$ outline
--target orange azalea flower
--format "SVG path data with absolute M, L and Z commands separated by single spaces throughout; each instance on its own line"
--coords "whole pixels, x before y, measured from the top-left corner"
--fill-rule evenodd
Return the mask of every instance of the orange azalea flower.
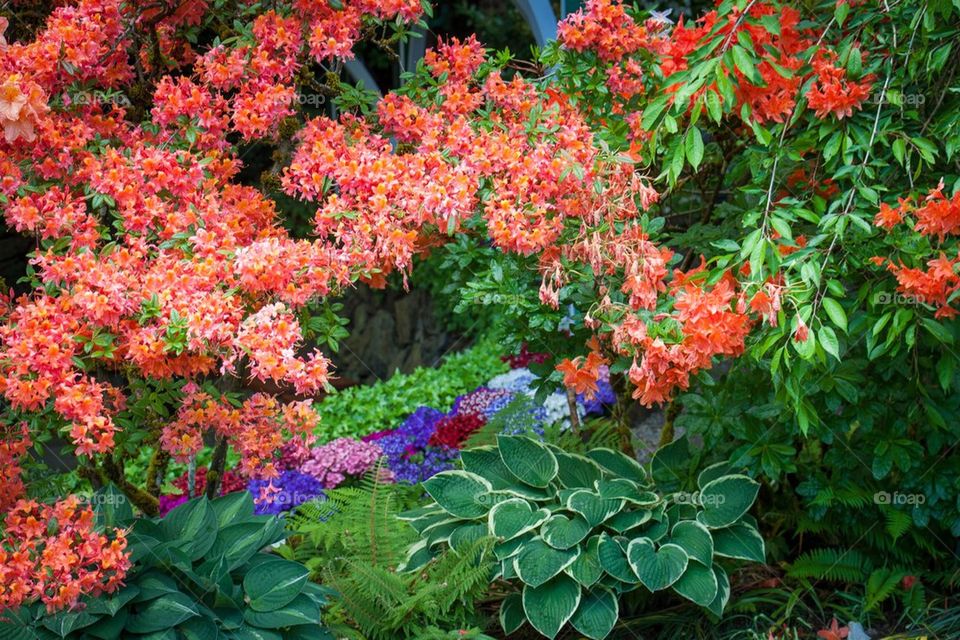
M 601 355 L 595 352 L 591 352 L 581 367 L 582 356 L 578 357 L 573 360 L 565 359 L 556 366 L 557 370 L 564 374 L 563 381 L 565 385 L 576 393 L 585 395 L 588 399 L 592 399 L 598 391 L 597 381 L 600 375 L 600 367 L 607 362 Z

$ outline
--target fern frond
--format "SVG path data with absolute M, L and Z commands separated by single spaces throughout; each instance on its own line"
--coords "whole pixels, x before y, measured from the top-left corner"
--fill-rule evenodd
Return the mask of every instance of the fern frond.
M 799 556 L 791 565 L 787 574 L 792 577 L 839 582 L 859 582 L 863 580 L 869 571 L 870 563 L 867 558 L 855 550 L 847 550 L 826 548 L 809 551 Z

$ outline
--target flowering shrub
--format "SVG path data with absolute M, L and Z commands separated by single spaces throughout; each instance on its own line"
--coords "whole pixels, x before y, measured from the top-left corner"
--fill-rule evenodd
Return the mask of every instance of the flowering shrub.
M 213 438 L 211 486 L 220 482 L 227 448 L 239 453 L 241 473 L 266 482 L 281 475 L 278 453 L 291 437 L 307 448 L 318 430 L 337 436 L 391 427 L 415 408 L 405 401 L 357 403 L 366 391 L 338 394 L 317 410 L 308 399 L 329 388 L 331 363 L 305 335 L 325 314 L 327 299 L 359 281 L 382 287 L 390 274 L 405 282 L 417 257 L 447 241 L 484 245 L 483 262 L 461 285 L 464 305 L 507 300 L 499 324 L 550 360 L 528 363 L 545 388 L 563 385 L 589 402 L 600 397 L 604 370 L 618 393 L 648 406 L 673 401 L 671 416 L 713 402 L 697 394 L 717 359 L 749 354 L 722 377 L 736 388 L 738 371 L 765 371 L 761 389 L 743 397 L 776 405 L 718 435 L 772 482 L 811 459 L 817 467 L 799 493 L 818 508 L 835 497 L 832 460 L 853 444 L 874 482 L 932 483 L 927 509 L 882 508 L 892 541 L 929 522 L 957 531 L 954 384 L 956 260 L 956 126 L 948 76 L 956 8 L 949 4 L 822 2 L 800 8 L 776 0 L 724 1 L 698 19 L 671 25 L 618 0 L 591 0 L 564 22 L 538 62 L 549 73 L 513 73 L 508 55 L 490 57 L 475 38 L 443 40 L 394 93 L 373 104 L 343 98 L 339 117 L 308 117 L 293 105 L 298 89 L 317 84 L 313 68 L 338 68 L 365 33 L 403 41 L 429 6 L 417 0 L 340 0 L 336 2 L 190 3 L 182 8 L 116 0 L 74 0 L 52 5 L 44 22 L 22 42 L 0 37 L 0 212 L 8 226 L 37 240 L 22 294 L 0 299 L 0 376 L 5 440 L 0 459 L 15 471 L 28 443 L 61 436 L 79 457 L 85 478 L 117 484 L 147 515 L 157 511 L 156 484 L 168 460 L 189 461 Z M 428 446 L 440 418 L 426 411 L 377 440 L 399 480 L 416 480 L 453 463 L 456 451 Z M 242 183 L 243 146 L 250 142 L 277 145 L 277 165 L 263 182 L 314 209 L 311 239 L 293 237 L 268 193 Z M 147 445 L 157 451 L 142 488 L 124 478 L 124 458 Z M 443 386 L 436 407 L 488 380 L 467 358 L 458 378 L 479 377 L 461 389 Z M 14 472 L 0 478 L 0 505 L 11 515 L 24 486 Z M 725 411 L 685 416 L 693 430 L 715 431 Z M 237 389 L 240 378 L 276 386 L 296 399 Z M 551 414 L 571 409 L 561 392 L 548 403 Z M 902 99 L 918 92 L 932 102 L 916 109 Z M 770 415 L 782 416 L 775 431 L 756 429 Z M 341 99 L 339 79 L 321 87 Z M 889 306 L 876 293 L 908 297 Z M 884 390 L 864 389 L 867 380 L 885 380 Z M 459 426 L 441 444 L 461 439 Z
M 75 495 L 51 506 L 26 500 L 18 501 L 5 515 L 3 536 L 0 540 L 0 585 L 0 608 L 15 608 L 26 602 L 41 601 L 49 614 L 61 609 L 76 607 L 82 596 L 113 593 L 122 583 L 131 564 L 126 554 L 128 532 L 119 529 L 110 537 L 104 535 L 96 524 L 94 509 L 82 504 Z

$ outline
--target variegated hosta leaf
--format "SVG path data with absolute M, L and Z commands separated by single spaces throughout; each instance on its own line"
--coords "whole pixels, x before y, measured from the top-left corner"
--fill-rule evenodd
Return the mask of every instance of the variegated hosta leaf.
M 726 528 L 716 529 L 711 532 L 714 542 L 716 555 L 728 558 L 759 562 L 765 562 L 765 547 L 763 539 L 755 528 L 745 522 L 739 522 Z
M 483 478 L 474 474 L 462 471 L 445 471 L 435 475 L 424 482 L 423 486 L 433 499 L 447 512 L 455 517 L 472 519 L 484 516 L 489 510 L 491 506 L 489 496 L 492 489 L 490 482 Z
M 580 516 L 568 517 L 562 514 L 554 514 L 542 526 L 540 530 L 541 536 L 548 545 L 558 549 L 568 549 L 578 544 L 591 532 L 591 528 L 587 521 Z
M 561 550 L 552 548 L 541 539 L 535 538 L 523 546 L 520 551 L 514 558 L 514 566 L 517 574 L 525 584 L 535 587 L 542 585 L 556 576 L 575 561 L 581 551 L 577 548 L 569 550 Z
M 575 613 L 581 601 L 581 588 L 574 580 L 562 574 L 539 586 L 526 585 L 523 590 L 522 600 L 524 611 L 528 620 L 535 629 L 548 638 L 554 639 L 561 628 Z
M 627 556 L 630 565 L 642 584 L 652 592 L 663 590 L 675 583 L 686 570 L 689 560 L 685 551 L 679 546 L 672 544 L 664 544 L 657 549 L 652 541 L 645 538 L 639 538 L 631 541 L 628 547 Z
M 713 563 L 714 541 L 709 530 L 699 522 L 692 520 L 685 520 L 674 525 L 670 533 L 669 542 L 677 545 L 684 549 L 688 556 L 706 567 L 710 567 Z
M 529 502 L 520 498 L 513 498 L 497 504 L 488 513 L 488 527 L 490 534 L 504 541 L 508 541 L 518 536 L 537 528 L 550 517 L 550 512 L 544 508 L 534 511 Z
M 743 516 L 755 501 L 759 488 L 759 484 L 751 478 L 741 475 L 731 475 L 718 478 L 707 483 L 700 491 L 700 500 L 703 511 L 698 515 L 698 520 L 711 529 L 726 527 L 733 524 Z
M 558 464 L 556 458 L 550 449 L 542 443 L 525 436 L 498 435 L 498 448 L 502 461 L 510 472 L 524 483 L 534 487 L 546 488 L 556 476 L 558 471 Z
M 718 592 L 718 582 L 712 566 L 705 566 L 697 562 L 690 562 L 681 577 L 672 585 L 672 589 L 680 595 L 701 606 L 707 607 L 716 599 Z
M 570 621 L 571 625 L 583 635 L 593 640 L 601 640 L 609 635 L 616 623 L 619 615 L 619 604 L 617 596 L 607 588 L 598 588 L 583 592 L 580 604 Z
M 589 587 L 596 583 L 603 575 L 599 552 L 600 535 L 594 535 L 585 543 L 580 545 L 581 552 L 577 559 L 564 571 L 584 587 Z
M 581 515 L 591 527 L 596 527 L 621 510 L 625 501 L 621 499 L 604 499 L 598 494 L 591 491 L 583 490 L 572 493 L 566 502 L 567 509 Z
M 724 609 L 729 601 L 730 593 L 730 585 L 728 577 L 725 571 L 718 565 L 714 565 L 713 570 L 717 580 L 718 588 L 717 595 L 707 608 L 718 617 L 722 615 Z
M 605 572 L 614 578 L 622 582 L 635 584 L 639 581 L 636 575 L 631 568 L 626 555 L 624 548 L 613 538 L 604 533 L 600 537 L 598 551 L 601 565 Z
M 643 484 L 647 483 L 647 474 L 638 461 L 618 451 L 606 448 L 597 448 L 587 452 L 587 456 L 609 472 L 615 477 L 622 477 Z

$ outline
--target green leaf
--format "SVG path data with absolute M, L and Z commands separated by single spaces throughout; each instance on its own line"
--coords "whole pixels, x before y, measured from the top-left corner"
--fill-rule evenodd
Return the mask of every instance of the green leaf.
M 704 153 L 704 144 L 699 129 L 693 126 L 691 126 L 687 133 L 685 141 L 685 152 L 688 160 L 696 171 L 703 159 Z
M 559 574 L 574 562 L 580 553 L 579 549 L 565 550 L 555 549 L 546 544 L 542 539 L 536 538 L 525 544 L 514 558 L 514 567 L 518 576 L 525 584 L 536 587 L 544 584 Z
M 747 51 L 741 45 L 737 44 L 732 47 L 732 55 L 735 66 L 740 72 L 754 84 L 761 84 L 762 80 L 754 65 L 753 60 Z
M 604 499 L 599 494 L 585 490 L 579 490 L 572 493 L 567 499 L 565 505 L 567 509 L 581 515 L 591 527 L 596 527 L 621 510 L 624 505 L 624 499 Z
M 631 584 L 636 584 L 639 580 L 631 567 L 624 550 L 616 540 L 605 533 L 600 535 L 598 547 L 598 551 L 601 567 L 610 575 L 618 580 Z
M 670 535 L 669 542 L 681 546 L 690 558 L 708 567 L 713 564 L 714 542 L 710 532 L 704 525 L 693 520 L 684 520 L 674 525 Z
M 549 545 L 557 549 L 568 549 L 580 543 L 590 532 L 591 528 L 585 519 L 580 516 L 574 516 L 570 518 L 562 514 L 555 514 L 544 523 L 540 531 L 543 540 Z
M 708 483 L 701 489 L 700 498 L 703 510 L 698 516 L 698 520 L 711 529 L 725 527 L 734 523 L 749 510 L 756 498 L 759 488 L 759 484 L 749 477 L 742 475 L 732 475 L 721 477 Z
M 705 566 L 695 562 L 689 564 L 686 570 L 682 575 L 672 586 L 673 590 L 680 595 L 699 605 L 707 607 L 717 598 L 719 588 L 716 576 L 711 565 Z
M 738 522 L 728 527 L 712 530 L 712 534 L 715 552 L 717 556 L 763 563 L 765 559 L 765 547 L 763 538 L 754 527 L 744 522 Z
M 168 539 L 178 541 L 177 548 L 193 560 L 203 557 L 211 548 L 216 541 L 218 528 L 216 515 L 212 508 L 209 500 L 203 496 L 189 501 L 171 510 L 161 522 L 161 528 Z
M 473 519 L 486 515 L 490 508 L 490 494 L 492 490 L 491 483 L 479 476 L 467 472 L 454 470 L 441 472 L 431 477 L 423 483 L 423 487 L 438 504 L 446 511 L 455 517 Z
M 833 356 L 840 361 L 839 342 L 835 332 L 830 326 L 822 326 L 817 332 L 817 336 L 821 344 L 826 352 Z
M 547 446 L 526 436 L 518 436 L 498 435 L 497 440 L 501 458 L 509 471 L 523 482 L 531 486 L 543 488 L 548 486 L 558 473 L 558 464 L 556 458 Z
M 521 628 L 527 620 L 523 609 L 522 596 L 516 593 L 506 597 L 501 604 L 499 615 L 501 626 L 505 634 L 509 636 Z
M 543 509 L 533 510 L 529 502 L 521 498 L 512 498 L 499 503 L 493 506 L 488 515 L 488 527 L 490 534 L 498 538 L 502 541 L 508 541 L 540 526 L 550 517 L 550 511 Z
M 836 326 L 845 332 L 847 331 L 847 317 L 841 305 L 835 300 L 828 297 L 823 297 L 822 304 L 824 309 L 831 320 Z
M 714 565 L 713 570 L 717 580 L 718 589 L 716 598 L 707 606 L 708 610 L 718 617 L 722 615 L 730 596 L 730 585 L 728 577 L 725 571 L 719 565 Z
M 535 587 L 528 584 L 524 587 L 522 597 L 523 608 L 528 620 L 535 629 L 548 638 L 555 638 L 563 626 L 575 613 L 581 602 L 581 589 L 577 582 L 565 575 L 561 575 L 544 584 Z
M 581 601 L 575 613 L 570 620 L 570 624 L 580 633 L 593 640 L 601 640 L 609 635 L 618 620 L 619 614 L 619 602 L 615 594 L 608 589 L 597 588 L 589 590 L 582 594 Z
M 599 465 L 591 459 L 581 455 L 555 451 L 555 456 L 558 462 L 558 469 L 557 480 L 566 488 L 593 487 L 595 482 L 601 479 L 603 474 Z
M 253 627 L 264 629 L 283 629 L 287 627 L 306 625 L 320 625 L 320 605 L 308 596 L 304 595 L 299 595 L 292 601 L 280 608 L 266 612 L 257 611 L 251 608 L 244 611 L 244 621 Z
M 238 521 L 245 520 L 253 516 L 255 511 L 255 506 L 253 500 L 253 496 L 247 491 L 239 491 L 214 499 L 210 504 L 216 516 L 219 527 L 223 528 Z
M 284 607 L 300 594 L 309 577 L 309 572 L 305 566 L 296 562 L 279 559 L 261 563 L 248 572 L 243 580 L 243 587 L 251 608 L 256 611 L 267 612 Z
M 186 620 L 199 615 L 196 605 L 191 598 L 179 592 L 167 594 L 149 602 L 137 613 L 130 616 L 125 626 L 126 631 L 138 634 L 146 634 L 171 629 Z
M 587 456 L 609 472 L 615 475 L 632 480 L 641 484 L 646 483 L 647 479 L 646 473 L 642 466 L 638 461 L 618 451 L 607 448 L 596 448 L 587 452 Z
M 628 562 L 642 584 L 652 592 L 663 590 L 675 583 L 683 574 L 689 563 L 689 558 L 684 549 L 674 544 L 669 543 L 662 545 L 657 549 L 652 541 L 646 538 L 638 538 L 631 541 L 627 550 Z
M 564 571 L 569 575 L 575 579 L 578 583 L 585 587 L 590 587 L 599 580 L 603 573 L 603 568 L 601 564 L 599 552 L 599 544 L 602 536 L 596 535 L 590 538 L 585 545 L 581 545 L 581 552 L 577 559 Z

